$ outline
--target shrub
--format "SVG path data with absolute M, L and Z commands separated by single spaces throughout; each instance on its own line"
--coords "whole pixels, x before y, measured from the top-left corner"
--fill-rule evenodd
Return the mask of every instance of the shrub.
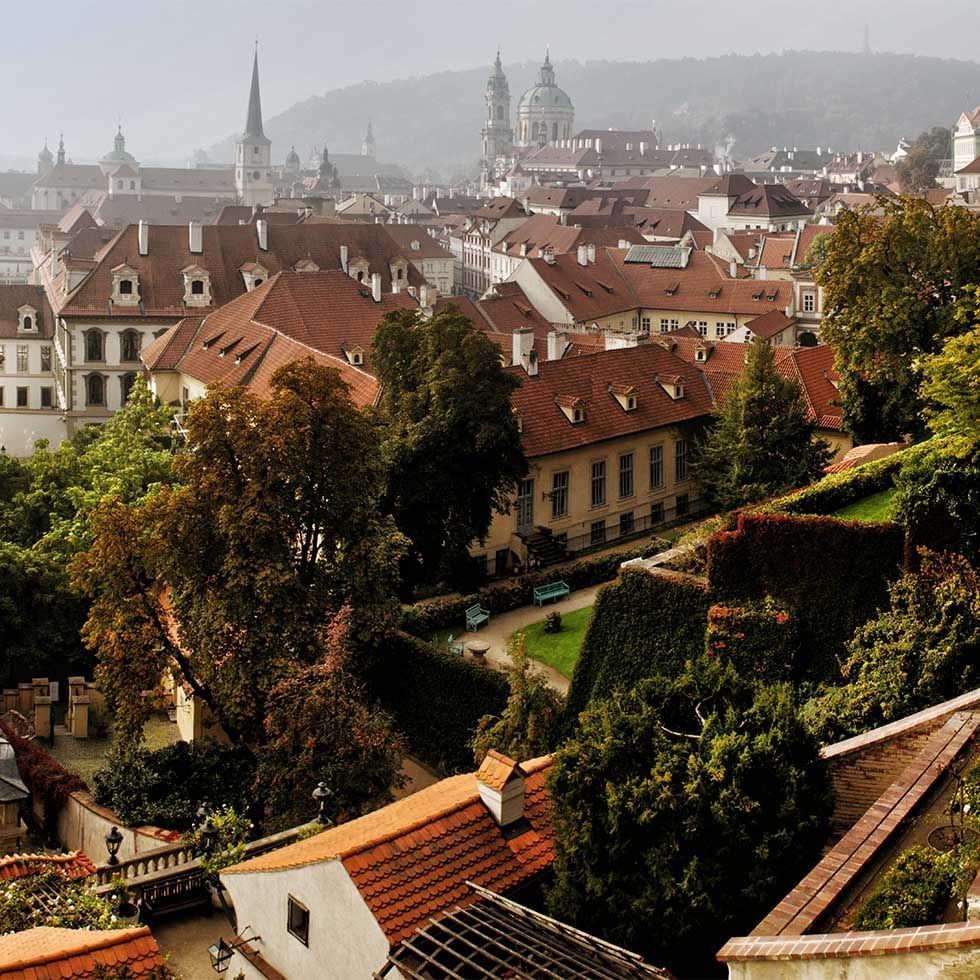
M 883 876 L 871 896 L 863 902 L 857 912 L 854 925 L 857 930 L 873 930 L 917 927 L 940 922 L 960 873 L 960 859 L 957 852 L 938 853 L 922 846 L 914 846 L 905 850 Z
M 184 839 L 200 856 L 201 867 L 208 878 L 215 879 L 219 871 L 243 860 L 245 856 L 245 845 L 252 835 L 253 824 L 246 816 L 229 806 L 224 806 L 207 813 L 205 819 L 200 821 Z M 202 830 L 208 820 L 216 834 L 209 851 L 205 850 Z
M 544 632 L 548 634 L 556 634 L 562 631 L 562 623 L 561 614 L 557 611 L 552 611 L 546 616 L 543 628 Z
M 615 691 L 632 688 L 644 678 L 679 674 L 686 662 L 702 655 L 708 602 L 704 582 L 690 576 L 661 570 L 625 569 L 616 582 L 599 591 L 579 660 L 575 669 L 566 706 L 566 731 L 571 729 L 579 715 L 592 701 L 608 697 Z
M 800 633 L 803 675 L 820 681 L 837 675 L 839 657 L 854 631 L 886 604 L 888 584 L 901 573 L 905 540 L 901 528 L 891 524 L 864 524 L 819 517 L 743 513 L 738 516 L 736 530 L 716 534 L 708 541 L 708 577 L 710 597 L 714 603 L 730 605 L 763 600 L 769 595 L 796 617 Z
M 55 836 L 58 816 L 71 793 L 88 789 L 87 785 L 78 775 L 67 770 L 37 743 L 20 737 L 4 725 L 0 727 L 14 750 L 19 771 L 22 779 L 30 791 L 34 800 L 42 802 L 44 829 L 51 837 Z
M 891 607 L 859 629 L 849 645 L 843 672 L 846 683 L 811 700 L 804 709 L 809 728 L 825 743 L 855 735 L 957 696 L 980 683 L 977 649 L 980 645 L 980 575 L 963 557 L 923 553 L 919 572 L 908 573 L 890 587 Z
M 500 672 L 473 664 L 406 633 L 397 632 L 389 635 L 384 649 L 370 659 L 366 677 L 368 690 L 394 718 L 396 726 L 404 736 L 410 752 L 425 763 L 444 772 L 472 770 L 471 739 L 483 715 L 499 715 L 507 704 L 509 687 L 505 676 Z
M 561 579 L 574 591 L 614 579 L 622 563 L 632 558 L 647 557 L 660 552 L 669 546 L 667 542 L 655 539 L 627 551 L 600 553 L 575 561 L 492 583 L 475 593 L 463 595 L 454 594 L 422 601 L 402 609 L 402 628 L 413 635 L 426 637 L 439 630 L 463 625 L 465 610 L 478 602 L 494 614 L 512 610 L 533 603 L 533 588 Z
M 97 895 L 80 882 L 66 881 L 56 869 L 49 869 L 5 883 L 5 887 L 0 892 L 0 933 L 5 934 L 24 931 L 36 927 L 105 930 L 118 928 L 118 918 L 123 898 L 121 894 Z
M 246 811 L 252 802 L 254 764 L 250 756 L 241 749 L 222 745 L 212 740 L 202 739 L 190 743 L 182 742 L 154 750 L 143 747 L 109 753 L 105 766 L 94 775 L 94 794 L 97 802 L 112 809 L 128 827 L 149 824 L 182 831 L 190 828 L 196 819 L 197 810 L 207 802 L 231 806 L 240 811 Z
M 771 599 L 767 598 L 763 601 L 739 606 L 712 605 L 708 611 L 705 645 L 706 653 L 723 661 L 730 661 L 742 675 L 766 682 L 796 680 L 799 666 L 799 638 L 794 618 Z

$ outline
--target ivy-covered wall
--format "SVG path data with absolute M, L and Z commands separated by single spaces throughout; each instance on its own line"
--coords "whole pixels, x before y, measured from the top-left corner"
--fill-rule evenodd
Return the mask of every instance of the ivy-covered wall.
M 708 656 L 733 663 L 742 675 L 762 683 L 795 682 L 800 678 L 800 640 L 795 617 L 770 599 L 754 602 L 740 606 L 712 605 L 708 611 L 705 647 Z
M 887 585 L 903 571 L 904 535 L 902 528 L 892 524 L 862 524 L 821 517 L 741 513 L 735 531 L 722 531 L 709 539 L 707 569 L 709 593 L 712 603 L 736 606 L 770 597 L 795 616 L 799 627 L 802 652 L 801 676 L 815 680 L 836 680 L 839 657 L 854 631 L 888 603 Z
M 695 658 L 703 652 L 708 601 L 705 581 L 689 575 L 658 569 L 627 568 L 617 581 L 606 586 L 598 594 L 590 626 L 573 676 L 566 706 L 566 727 L 572 726 L 590 701 L 607 697 L 615 691 L 628 688 L 645 678 L 680 672 L 687 660 Z
M 396 726 L 406 738 L 411 753 L 425 763 L 445 773 L 475 769 L 470 742 L 480 719 L 486 714 L 499 714 L 507 702 L 509 688 L 505 675 L 488 667 L 477 666 L 457 655 L 450 655 L 415 637 L 399 632 L 391 634 L 378 656 L 373 657 L 367 679 L 369 691 L 394 717 Z

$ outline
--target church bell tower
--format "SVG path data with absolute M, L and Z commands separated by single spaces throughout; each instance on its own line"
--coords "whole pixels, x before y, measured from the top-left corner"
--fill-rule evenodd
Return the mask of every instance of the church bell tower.
M 236 189 L 241 203 L 248 205 L 260 204 L 267 205 L 274 203 L 274 188 L 271 161 L 271 142 L 264 134 L 262 118 L 256 45 L 245 129 L 236 145 L 235 174 Z
M 511 100 L 508 83 L 502 68 L 499 49 L 498 49 L 493 71 L 488 79 L 485 96 L 487 111 L 485 126 L 482 131 L 482 168 L 486 182 L 491 182 L 496 171 L 498 158 L 508 158 L 513 152 L 513 129 L 511 123 Z

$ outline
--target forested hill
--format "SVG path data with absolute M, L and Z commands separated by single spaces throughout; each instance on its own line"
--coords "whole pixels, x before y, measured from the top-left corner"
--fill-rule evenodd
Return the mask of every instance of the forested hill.
M 952 125 L 959 113 L 980 103 L 980 63 L 892 54 L 859 54 L 803 51 L 769 55 L 669 59 L 641 62 L 557 62 L 557 81 L 570 95 L 576 108 L 576 127 L 647 128 L 654 117 L 667 142 L 690 141 L 712 146 L 732 133 L 737 139 L 733 153 L 741 157 L 774 146 L 893 149 L 901 135 L 911 137 L 934 125 Z M 398 163 L 419 175 L 431 166 L 446 178 L 462 168 L 474 168 L 478 157 L 488 65 L 469 70 L 449 71 L 383 83 L 365 82 L 311 97 L 267 121 L 266 132 L 273 139 L 275 159 L 282 159 L 293 144 L 304 160 L 313 144 L 326 144 L 334 152 L 358 152 L 368 118 L 372 119 L 380 160 Z M 506 65 L 514 105 L 537 75 L 537 64 Z M 213 150 L 216 156 L 230 159 L 232 139 Z

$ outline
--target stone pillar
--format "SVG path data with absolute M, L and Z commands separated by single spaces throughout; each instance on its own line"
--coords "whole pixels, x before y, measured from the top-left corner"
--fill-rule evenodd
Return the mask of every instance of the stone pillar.
M 82 695 L 75 698 L 72 704 L 71 723 L 70 732 L 72 736 L 79 739 L 88 737 L 89 733 L 89 712 L 90 700 L 87 695 Z
M 14 687 L 9 689 L 3 689 L 2 696 L 3 712 L 14 710 L 19 710 L 18 690 Z
M 51 701 L 50 697 L 45 696 L 34 698 L 34 718 L 35 732 L 37 737 L 46 739 L 51 737 L 52 732 Z
M 33 696 L 35 703 L 39 697 L 44 697 L 49 696 L 50 690 L 49 679 L 36 677 L 32 679 Z
M 34 697 L 34 689 L 32 684 L 27 682 L 18 684 L 18 705 L 17 710 L 27 718 L 30 718 L 33 711 Z

